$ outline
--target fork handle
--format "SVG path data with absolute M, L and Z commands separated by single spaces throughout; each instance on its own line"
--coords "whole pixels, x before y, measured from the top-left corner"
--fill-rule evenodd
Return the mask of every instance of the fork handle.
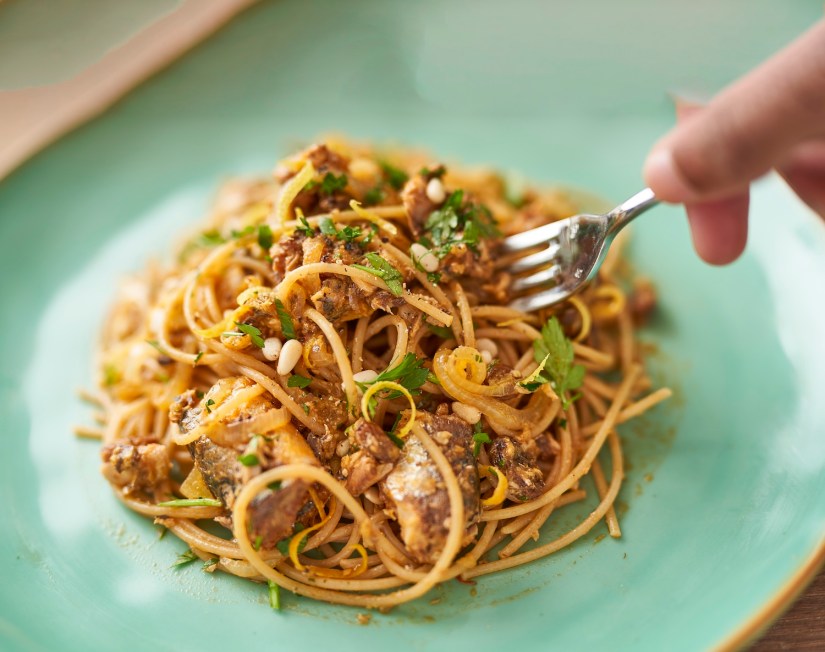
M 608 220 L 608 231 L 611 235 L 615 235 L 630 222 L 638 216 L 659 203 L 652 190 L 648 188 L 645 188 L 608 213 L 606 216 Z

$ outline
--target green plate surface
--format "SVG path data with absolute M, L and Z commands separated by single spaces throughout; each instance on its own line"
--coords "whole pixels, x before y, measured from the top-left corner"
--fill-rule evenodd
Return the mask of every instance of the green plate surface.
M 650 363 L 657 380 L 675 387 L 676 399 L 623 431 L 631 469 L 621 497 L 623 539 L 600 539 L 602 524 L 570 549 L 516 571 L 482 579 L 474 589 L 455 583 L 359 627 L 354 610 L 318 604 L 286 594 L 281 614 L 269 610 L 264 588 L 228 577 L 207 575 L 194 565 L 175 571 L 169 567 L 185 546 L 119 505 L 98 473 L 98 444 L 73 439 L 70 425 L 89 421 L 73 392 L 91 381 L 90 361 L 98 328 L 119 277 L 168 252 L 173 235 L 200 218 L 218 181 L 234 174 L 266 171 L 295 145 L 325 131 L 424 146 L 448 158 L 518 170 L 535 179 L 568 183 L 620 200 L 638 190 L 644 152 L 672 121 L 666 90 L 712 91 L 816 20 L 819 2 L 795 3 L 779 10 L 770 2 L 691 3 L 531 2 L 329 2 L 270 2 L 255 8 L 97 120 L 42 153 L 0 184 L 0 269 L 3 289 L 0 400 L 4 447 L 0 462 L 0 650 L 334 649 L 339 650 L 700 650 L 719 644 L 744 626 L 818 548 L 825 534 L 825 401 L 825 305 L 821 300 L 825 268 L 825 227 L 777 181 L 768 179 L 755 193 L 750 247 L 743 259 L 727 269 L 710 269 L 694 258 L 681 211 L 664 207 L 638 221 L 630 252 L 634 266 L 658 283 L 661 314 L 643 336 L 657 347 Z M 580 514 L 560 511 L 548 536 Z

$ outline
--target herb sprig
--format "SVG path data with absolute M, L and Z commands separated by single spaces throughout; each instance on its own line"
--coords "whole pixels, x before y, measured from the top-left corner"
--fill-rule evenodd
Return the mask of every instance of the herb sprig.
M 318 188 L 321 195 L 332 196 L 335 192 L 344 190 L 349 182 L 346 174 L 342 174 L 338 176 L 331 172 L 327 172 L 324 176 L 321 181 L 312 180 L 303 188 L 307 190 Z
M 474 443 L 473 454 L 476 458 L 480 454 L 481 448 L 483 444 L 491 443 L 491 438 L 483 429 L 481 422 L 480 421 L 475 424 L 473 438 Z
M 531 393 L 543 384 L 550 383 L 554 390 L 562 400 L 565 410 L 579 395 L 568 396 L 568 392 L 578 389 L 582 385 L 585 373 L 585 369 L 582 365 L 574 364 L 574 353 L 572 343 L 567 339 L 557 318 L 552 316 L 543 326 L 541 332 L 541 337 L 533 342 L 534 357 L 539 366 L 535 372 L 519 384 Z
M 463 189 L 452 191 L 441 207 L 431 213 L 424 226 L 429 235 L 421 238 L 421 242 L 440 257 L 444 257 L 456 245 L 463 244 L 475 251 L 482 239 L 500 235 L 495 221 L 489 210 L 483 205 L 465 201 Z
M 330 218 L 323 218 L 319 224 L 321 233 L 330 237 L 332 237 L 344 242 L 351 242 L 362 235 L 362 231 L 361 227 L 355 226 L 355 227 L 347 225 L 338 230 Z
M 370 266 L 354 264 L 353 267 L 372 274 L 384 280 L 390 292 L 397 297 L 403 295 L 403 275 L 394 267 L 375 252 L 369 252 L 364 255 Z
M 297 335 L 293 321 L 290 315 L 287 311 L 282 301 L 276 298 L 275 301 L 276 310 L 281 326 L 282 334 L 288 339 L 296 339 Z

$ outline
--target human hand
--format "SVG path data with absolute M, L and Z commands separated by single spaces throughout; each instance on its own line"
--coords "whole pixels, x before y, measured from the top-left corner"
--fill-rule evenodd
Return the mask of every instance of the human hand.
M 685 204 L 695 249 L 706 262 L 719 265 L 731 262 L 741 254 L 746 244 L 750 182 L 775 168 L 801 199 L 825 217 L 825 21 L 821 21 L 792 44 L 723 91 L 704 107 L 677 103 L 677 125 L 652 148 L 644 167 L 645 182 L 662 201 Z

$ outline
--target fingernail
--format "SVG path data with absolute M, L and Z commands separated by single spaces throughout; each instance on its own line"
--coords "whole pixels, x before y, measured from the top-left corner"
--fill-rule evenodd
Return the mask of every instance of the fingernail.
M 675 162 L 671 150 L 660 147 L 654 149 L 649 155 L 644 165 L 643 174 L 645 182 L 654 192 L 658 198 L 666 202 L 675 203 L 683 203 L 693 198 L 695 193 L 682 175 Z

